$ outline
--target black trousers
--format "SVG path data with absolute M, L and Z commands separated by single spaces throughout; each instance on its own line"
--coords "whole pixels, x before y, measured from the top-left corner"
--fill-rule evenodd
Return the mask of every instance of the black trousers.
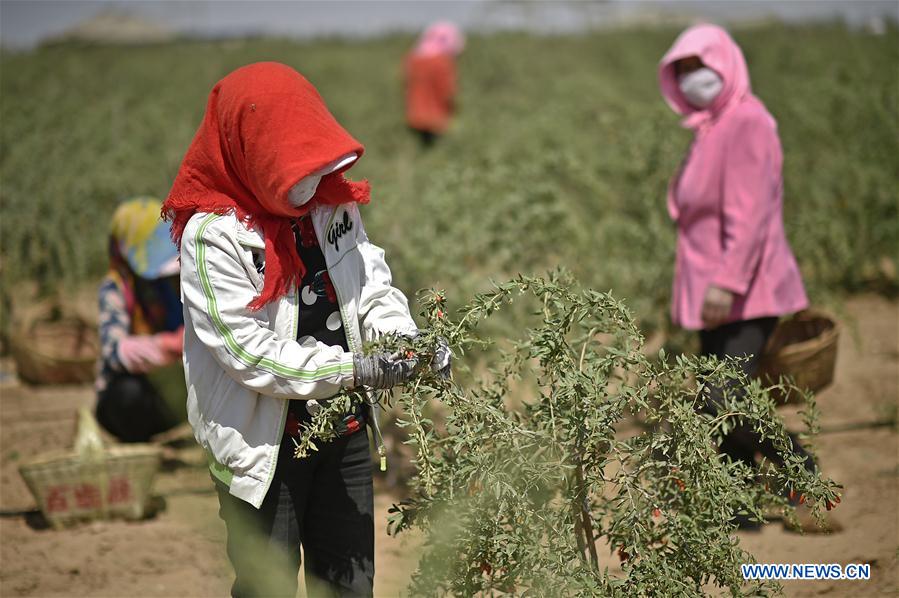
M 749 355 L 749 359 L 741 364 L 743 370 L 748 377 L 754 376 L 758 370 L 761 354 L 777 323 L 777 318 L 771 317 L 729 323 L 714 329 L 700 331 L 701 353 L 722 358 L 726 356 L 742 357 Z M 754 468 L 756 451 L 760 453 L 768 460 L 781 465 L 782 461 L 770 440 L 761 438 L 749 425 L 743 425 L 732 430 L 723 440 L 719 449 L 733 460 L 743 462 Z M 712 414 L 717 414 L 721 401 L 721 390 L 712 388 L 703 411 Z M 805 450 L 796 436 L 790 434 L 794 452 L 805 458 L 806 469 L 814 470 L 815 464 L 812 458 Z
M 99 393 L 96 409 L 97 420 L 105 429 L 124 442 L 146 442 L 154 435 L 169 429 L 178 423 L 178 419 L 145 376 L 123 373 L 114 377 L 103 391 Z
M 368 437 L 363 426 L 361 431 L 319 446 L 320 450 L 302 459 L 294 459 L 291 440 L 282 443 L 274 479 L 260 509 L 230 495 L 223 484 L 216 482 L 220 504 L 220 515 L 227 527 L 227 553 L 237 575 L 231 590 L 233 597 L 294 597 L 297 590 L 302 545 L 307 594 L 311 597 L 328 596 L 372 596 L 374 571 L 373 489 Z
M 420 146 L 425 149 L 430 149 L 435 143 L 438 137 L 438 134 L 431 131 L 413 128 L 409 128 L 419 137 Z

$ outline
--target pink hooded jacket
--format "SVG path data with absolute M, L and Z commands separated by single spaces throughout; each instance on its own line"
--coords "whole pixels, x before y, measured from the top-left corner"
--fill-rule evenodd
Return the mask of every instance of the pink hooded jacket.
M 789 314 L 809 306 L 799 270 L 784 233 L 782 213 L 783 200 L 782 155 L 776 122 L 759 99 L 751 93 L 748 69 L 740 48 L 722 28 L 712 25 L 697 25 L 683 32 L 660 62 L 658 77 L 662 94 L 673 110 L 685 117 L 683 124 L 696 134 L 688 154 L 668 188 L 668 210 L 678 229 L 676 261 L 672 300 L 673 322 L 691 331 L 704 328 L 701 315 L 705 294 L 710 284 L 736 293 L 728 322 Z M 706 66 L 720 75 L 725 84 L 709 108 L 698 110 L 687 103 L 678 86 L 673 63 L 688 56 L 698 56 Z

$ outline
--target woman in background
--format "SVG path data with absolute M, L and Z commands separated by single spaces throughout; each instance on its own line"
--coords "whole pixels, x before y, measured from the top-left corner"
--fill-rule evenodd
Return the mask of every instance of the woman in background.
M 752 94 L 747 66 L 740 48 L 723 28 L 704 23 L 684 30 L 661 61 L 658 72 L 661 91 L 670 108 L 684 117 L 683 125 L 695 131 L 692 146 L 668 189 L 668 211 L 677 224 L 678 240 L 672 303 L 673 322 L 689 330 L 699 330 L 702 355 L 748 357 L 740 364 L 748 377 L 758 370 L 759 358 L 780 317 L 807 308 L 808 302 L 797 263 L 788 244 L 783 225 L 782 153 L 776 122 L 759 99 Z M 747 426 L 738 426 L 725 437 L 719 449 L 731 458 L 754 469 L 756 451 L 776 463 L 780 460 L 772 444 Z M 815 462 L 793 435 L 793 450 L 804 458 L 807 469 L 815 470 Z M 716 414 L 721 400 L 721 389 L 714 389 L 704 410 Z
M 177 250 L 170 238 L 170 226 L 159 218 L 161 203 L 155 199 L 141 198 L 122 202 L 113 215 L 109 243 L 110 268 L 99 289 L 101 359 L 97 384 L 97 418 L 103 427 L 124 442 L 143 442 L 178 423 L 178 413 L 184 409 L 167 403 L 161 388 L 167 379 L 183 389 L 183 372 L 180 367 L 183 340 L 183 319 L 179 288 L 179 266 Z
M 464 48 L 464 36 L 456 26 L 447 22 L 438 22 L 428 27 L 421 36 L 416 45 L 405 61 L 406 104 L 406 119 L 410 128 L 418 133 L 423 147 L 431 147 L 437 136 L 444 133 L 448 127 L 455 108 L 456 82 L 456 67 L 455 60 Z

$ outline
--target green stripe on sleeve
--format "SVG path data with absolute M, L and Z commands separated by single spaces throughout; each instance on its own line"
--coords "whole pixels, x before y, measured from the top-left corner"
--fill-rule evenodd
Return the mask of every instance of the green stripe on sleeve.
M 216 214 L 209 214 L 202 222 L 195 237 L 197 268 L 202 288 L 207 301 L 207 309 L 217 331 L 222 337 L 229 352 L 246 365 L 262 369 L 279 376 L 311 382 L 321 380 L 337 374 L 351 373 L 353 366 L 351 362 L 334 364 L 312 369 L 297 368 L 260 355 L 255 355 L 239 344 L 235 338 L 231 329 L 224 323 L 219 312 L 215 295 L 209 279 L 206 260 L 206 244 L 202 237 L 209 225 L 220 216 Z

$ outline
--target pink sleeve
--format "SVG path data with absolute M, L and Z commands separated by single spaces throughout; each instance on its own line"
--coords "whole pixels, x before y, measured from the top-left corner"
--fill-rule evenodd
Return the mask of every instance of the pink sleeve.
M 137 335 L 135 336 L 127 336 L 120 339 L 118 345 L 118 355 L 121 362 L 127 371 L 134 373 L 145 373 L 157 368 L 171 364 L 178 359 L 178 355 L 164 349 L 161 335 Z
M 761 256 L 770 221 L 776 212 L 776 196 L 780 173 L 775 172 L 775 156 L 771 125 L 755 115 L 744 118 L 735 125 L 727 152 L 724 168 L 722 202 L 722 236 L 723 252 L 722 261 L 710 284 L 741 295 L 746 293 L 752 280 Z
M 676 202 L 675 191 L 678 182 L 680 178 L 680 168 L 677 173 L 670 179 L 667 190 L 667 209 L 671 220 L 677 222 L 679 215 L 679 209 Z

